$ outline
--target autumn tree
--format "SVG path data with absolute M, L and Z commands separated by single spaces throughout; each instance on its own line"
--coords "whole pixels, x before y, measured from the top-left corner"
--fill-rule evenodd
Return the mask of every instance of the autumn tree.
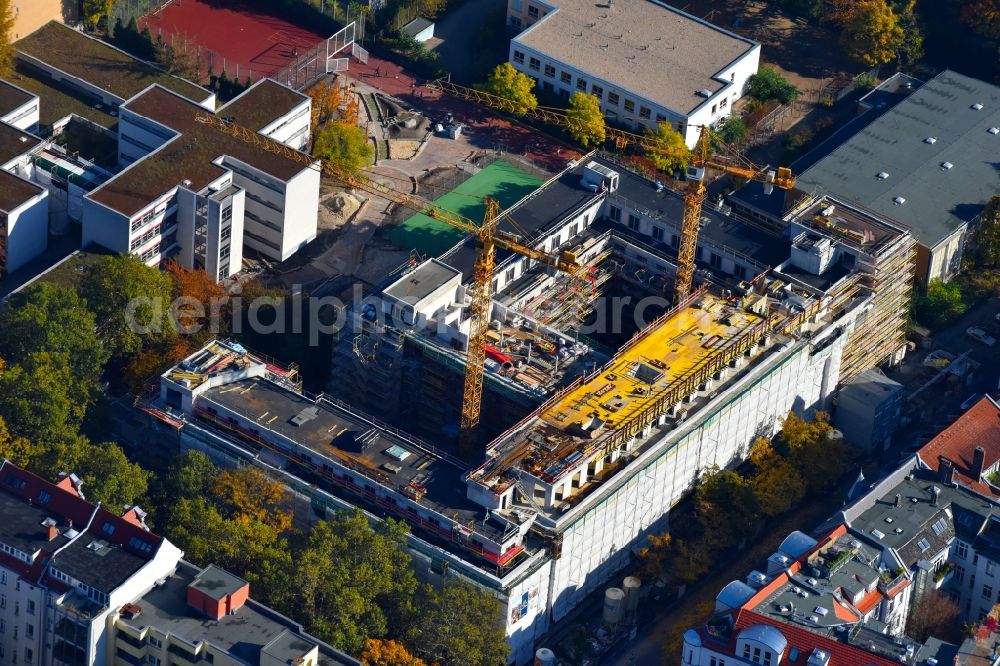
M 767 516 L 775 516 L 783 513 L 797 504 L 805 495 L 806 487 L 801 474 L 791 462 L 777 453 L 768 439 L 760 438 L 751 446 L 750 458 L 755 470 L 750 482 L 763 514 Z
M 0 77 L 6 77 L 10 75 L 13 69 L 14 51 L 13 43 L 14 39 L 13 31 L 15 22 L 15 14 L 13 4 L 13 0 L 0 0 Z
M 411 633 L 411 644 L 427 661 L 445 666 L 494 666 L 507 663 L 509 651 L 504 629 L 503 607 L 491 595 L 468 582 L 452 577 L 445 579 L 441 587 L 432 592 L 425 608 L 421 609 Z
M 789 449 L 789 459 L 799 471 L 807 489 L 812 493 L 821 493 L 829 491 L 843 475 L 850 457 L 850 452 L 841 438 L 834 436 L 834 430 L 828 421 L 828 415 L 823 412 L 817 412 L 812 420 L 805 420 L 791 411 L 783 424 L 780 439 Z
M 171 310 L 175 326 L 182 333 L 198 336 L 203 342 L 217 334 L 219 330 L 228 329 L 231 315 L 226 291 L 224 286 L 215 280 L 204 270 L 186 268 L 172 260 L 165 266 L 173 284 L 173 292 L 175 307 Z
M 662 122 L 657 125 L 656 129 L 649 129 L 647 137 L 646 152 L 650 160 L 658 169 L 668 172 L 672 172 L 685 168 L 690 157 L 690 151 L 687 146 L 684 138 L 670 123 Z
M 314 130 L 322 123 L 339 114 L 340 109 L 344 102 L 344 90 L 339 79 L 335 82 L 322 81 L 307 92 L 312 100 L 311 110 L 312 116 L 312 126 Z
M 115 0 L 82 0 L 82 12 L 85 23 L 92 28 L 96 29 L 106 24 Z
M 38 453 L 38 446 L 23 437 L 17 437 L 11 434 L 7 428 L 6 424 L 2 418 L 0 418 L 0 460 L 7 460 L 21 467 L 29 467 Z
M 677 580 L 683 583 L 691 583 L 701 578 L 710 569 L 713 555 L 707 543 L 702 540 L 694 540 L 676 539 L 670 543 L 669 570 Z
M 505 110 L 518 115 L 523 115 L 536 108 L 538 104 L 536 96 L 532 92 L 536 84 L 535 80 L 517 70 L 509 63 L 505 62 L 497 66 L 489 76 L 482 90 L 502 98 L 505 102 Z
M 341 121 L 329 124 L 318 132 L 314 141 L 313 155 L 322 160 L 340 172 L 353 175 L 372 163 L 374 158 L 374 148 L 365 132 L 361 127 Z
M 222 504 L 229 509 L 231 517 L 239 522 L 258 521 L 268 526 L 277 533 L 281 533 L 291 528 L 292 516 L 288 508 L 290 499 L 288 491 L 282 483 L 273 480 L 257 467 L 246 466 L 233 470 L 224 470 L 217 475 L 213 482 L 212 491 Z
M 960 15 L 960 20 L 978 34 L 991 39 L 1000 39 L 1000 0 L 972 0 L 963 3 Z
M 567 128 L 571 136 L 584 147 L 599 145 L 605 141 L 606 135 L 605 119 L 600 108 L 600 102 L 594 95 L 580 92 L 576 92 L 571 96 L 566 115 Z
M 932 636 L 947 641 L 958 643 L 962 641 L 962 620 L 960 608 L 944 591 L 931 589 L 926 591 L 913 602 L 911 611 L 906 623 L 906 635 L 922 643 Z
M 885 0 L 862 0 L 854 13 L 844 24 L 842 38 L 846 50 L 855 59 L 869 67 L 889 62 L 897 58 L 904 42 L 905 34 L 899 17 Z
M 712 468 L 704 475 L 695 492 L 695 503 L 698 520 L 702 526 L 708 542 L 717 550 L 738 546 L 755 532 L 758 524 L 760 507 L 753 489 L 748 481 L 734 471 Z
M 749 134 L 749 129 L 745 121 L 738 115 L 734 114 L 725 118 L 718 126 L 714 132 L 724 143 L 735 147 L 744 142 Z
M 365 648 L 361 655 L 362 666 L 426 666 L 426 662 L 415 656 L 401 643 L 395 640 L 367 639 Z
M 639 550 L 640 576 L 648 580 L 662 577 L 671 553 L 672 536 L 668 533 L 662 535 L 648 534 L 647 539 L 648 544 Z

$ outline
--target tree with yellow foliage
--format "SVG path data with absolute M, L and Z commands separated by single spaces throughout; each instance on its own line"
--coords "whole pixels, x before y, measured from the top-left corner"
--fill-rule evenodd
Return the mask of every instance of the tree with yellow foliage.
M 426 662 L 410 653 L 408 649 L 400 642 L 392 640 L 368 639 L 364 651 L 361 656 L 362 664 L 366 666 L 426 666 Z
M 339 114 L 344 101 L 344 93 L 343 86 L 338 82 L 323 81 L 312 88 L 308 93 L 312 100 L 312 125 L 314 132 L 318 125 Z
M 580 92 L 575 92 L 570 99 L 566 122 L 568 131 L 572 137 L 584 147 L 599 145 L 605 141 L 606 135 L 606 129 L 605 120 L 600 108 L 600 103 L 594 95 Z
M 886 0 L 861 0 L 853 14 L 844 22 L 842 38 L 845 47 L 851 56 L 867 66 L 875 66 L 893 61 L 898 57 L 906 35 L 900 19 Z
M 284 485 L 271 479 L 257 467 L 248 466 L 232 470 L 224 470 L 218 474 L 214 482 L 213 494 L 230 510 L 233 520 L 246 522 L 255 521 L 265 524 L 279 534 L 291 528 L 291 513 L 287 510 L 288 494 Z
M 0 0 L 0 77 L 9 75 L 12 71 L 13 67 L 14 48 L 13 47 L 13 31 L 15 19 L 15 15 L 12 0 Z

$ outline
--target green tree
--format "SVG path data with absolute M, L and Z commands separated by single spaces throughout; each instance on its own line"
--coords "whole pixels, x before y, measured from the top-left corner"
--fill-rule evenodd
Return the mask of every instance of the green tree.
M 536 108 L 538 104 L 536 96 L 532 92 L 536 84 L 535 80 L 517 70 L 509 63 L 505 62 L 499 65 L 493 70 L 484 86 L 483 90 L 504 99 L 508 105 L 506 110 L 518 115 L 523 115 Z
M 575 92 L 570 99 L 567 111 L 567 128 L 571 136 L 584 147 L 601 144 L 605 141 L 606 135 L 605 119 L 600 109 L 600 103 L 594 95 L 580 92 Z
M 776 100 L 784 104 L 790 104 L 797 99 L 799 92 L 795 86 L 787 81 L 777 70 L 771 67 L 761 66 L 757 72 L 748 78 L 748 93 L 754 98 L 761 101 Z
M 923 293 L 917 292 L 913 300 L 913 304 L 915 317 L 919 323 L 933 329 L 939 328 L 954 320 L 958 316 L 966 310 L 967 306 L 961 285 L 955 281 L 944 283 L 938 278 L 930 282 Z
M 318 132 L 315 138 L 313 152 L 314 156 L 323 160 L 338 171 L 353 175 L 372 162 L 374 158 L 374 149 L 363 129 L 357 126 L 341 122 L 334 122 L 328 124 Z
M 904 43 L 905 33 L 899 17 L 885 0 L 861 0 L 853 14 L 843 26 L 842 40 L 849 55 L 858 61 L 868 66 L 873 66 L 889 62 L 897 58 Z
M 646 152 L 651 162 L 659 169 L 663 171 L 672 172 L 685 168 L 690 157 L 690 152 L 682 135 L 672 127 L 670 123 L 663 122 L 658 124 L 656 129 L 649 129 L 648 134 Z
M 970 258 L 975 268 L 986 268 L 993 269 L 1000 268 L 1000 195 L 995 195 L 990 200 L 979 217 L 979 221 L 972 234 Z
M 759 522 L 760 507 L 753 489 L 748 481 L 734 471 L 710 468 L 695 491 L 695 503 L 698 519 L 710 544 L 717 549 L 724 549 L 739 545 L 746 539 L 753 535 Z
M 102 374 L 109 355 L 96 333 L 95 318 L 74 290 L 47 283 L 40 283 L 12 296 L 0 314 L 0 354 L 9 364 L 22 364 L 32 353 L 45 352 L 56 355 L 65 362 L 72 380 L 69 392 L 85 411 L 92 404 L 97 395 Z
M 767 439 L 761 437 L 754 444 L 751 450 L 751 458 L 755 471 L 751 479 L 751 485 L 763 514 L 770 517 L 781 514 L 796 505 L 805 495 L 806 490 L 805 483 L 799 470 L 788 460 L 778 454 Z
M 303 621 L 315 635 L 352 654 L 361 653 L 368 638 L 385 636 L 389 629 L 389 620 L 401 612 L 409 617 L 413 611 L 408 608 L 418 585 L 405 550 L 406 526 L 391 519 L 372 528 L 361 511 L 344 511 L 314 526 L 303 549 L 297 553 L 290 575 L 290 583 L 279 597 L 279 606 Z M 420 614 L 426 614 L 428 606 L 425 602 Z
M 126 505 L 133 505 L 146 494 L 150 473 L 137 464 L 130 461 L 119 446 L 109 442 L 88 445 L 78 464 L 70 468 L 84 481 L 84 487 L 88 500 L 99 501 L 112 512 L 120 513 Z
M 12 0 L 0 0 L 0 77 L 6 77 L 10 75 L 13 69 L 14 51 L 13 43 L 14 39 L 13 31 L 15 20 L 15 14 Z
M 40 447 L 24 438 L 11 435 L 4 420 L 0 417 L 0 460 L 7 460 L 21 467 L 30 467 L 39 454 Z
M 901 3 L 897 3 L 896 13 L 899 17 L 900 25 L 903 30 L 903 37 L 898 56 L 901 66 L 910 66 L 922 59 L 924 55 L 924 36 L 915 9 L 916 0 L 905 0 Z
M 98 28 L 106 23 L 114 4 L 114 0 L 82 0 L 82 10 L 84 21 L 92 28 Z
M 445 579 L 440 589 L 434 590 L 424 604 L 411 635 L 415 651 L 430 663 L 460 666 L 494 666 L 507 663 L 509 648 L 504 631 L 503 608 L 491 595 L 467 582 L 450 577 Z
M 50 439 L 77 432 L 87 408 L 70 395 L 70 388 L 74 382 L 65 354 L 55 354 L 48 352 L 37 352 L 30 355 L 17 365 L 10 365 L 0 371 L 0 418 L 4 419 L 12 435 L 34 442 L 44 442 Z
M 138 353 L 147 344 L 157 344 L 176 335 L 170 313 L 173 285 L 168 274 L 145 265 L 138 257 L 131 255 L 104 256 L 88 270 L 81 283 L 81 292 L 95 315 L 98 327 L 112 354 L 121 356 Z
M 749 134 L 749 129 L 744 120 L 739 116 L 734 114 L 725 118 L 716 128 L 715 133 L 721 140 L 727 144 L 735 146 L 745 141 Z
M 832 489 L 846 470 L 851 456 L 848 448 L 841 438 L 834 436 L 834 430 L 828 421 L 828 415 L 823 412 L 817 412 L 812 420 L 805 420 L 791 411 L 783 424 L 780 440 L 788 446 L 788 459 L 797 469 L 809 492 L 813 494 L 821 494 Z

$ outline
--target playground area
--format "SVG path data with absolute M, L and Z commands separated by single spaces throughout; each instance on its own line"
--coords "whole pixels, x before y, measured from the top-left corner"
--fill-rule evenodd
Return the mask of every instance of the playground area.
M 242 0 L 170 0 L 142 18 L 139 23 L 140 29 L 148 26 L 153 36 L 162 35 L 164 41 L 197 53 L 205 72 L 211 71 L 218 75 L 224 72 L 231 78 L 243 80 L 250 76 L 253 80 L 270 77 L 295 87 L 308 71 L 309 78 L 326 72 L 327 61 L 335 55 L 347 57 L 353 37 L 353 25 L 348 39 L 343 39 L 346 30 L 333 37 L 325 36 L 262 11 L 258 6 Z
M 539 177 L 520 169 L 505 161 L 499 160 L 482 169 L 450 191 L 435 199 L 434 204 L 464 216 L 478 223 L 482 220 L 485 210 L 483 199 L 489 197 L 496 199 L 504 210 L 538 188 L 542 181 Z M 414 250 L 424 257 L 438 256 L 452 247 L 465 236 L 462 232 L 444 223 L 433 219 L 423 214 L 414 214 L 386 234 L 392 242 L 402 248 Z

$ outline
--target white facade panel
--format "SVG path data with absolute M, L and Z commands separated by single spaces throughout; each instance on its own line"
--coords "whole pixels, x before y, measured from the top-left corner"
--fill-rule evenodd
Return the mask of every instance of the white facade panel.
M 43 190 L 13 210 L 7 213 L 6 234 L 6 247 L 7 259 L 5 268 L 7 272 L 15 271 L 42 253 L 47 248 L 49 215 L 48 208 L 48 190 Z

